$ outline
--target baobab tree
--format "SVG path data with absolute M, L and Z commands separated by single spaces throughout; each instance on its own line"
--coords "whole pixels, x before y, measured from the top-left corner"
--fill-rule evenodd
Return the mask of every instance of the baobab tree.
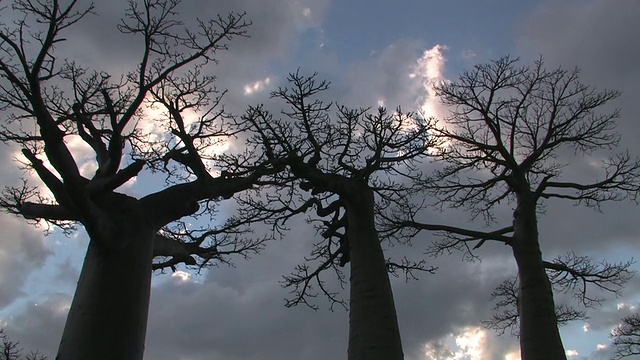
M 112 75 L 91 70 L 69 59 L 60 58 L 66 33 L 93 12 L 93 6 L 81 8 L 76 0 L 63 4 L 56 0 L 16 0 L 3 10 L 14 12 L 2 20 L 14 18 L 16 22 L 3 24 L 0 33 L 0 108 L 4 120 L 0 126 L 0 140 L 21 150 L 23 158 L 20 162 L 26 171 L 22 186 L 6 187 L 2 193 L 2 209 L 34 222 L 45 221 L 66 231 L 82 226 L 90 238 L 86 256 L 61 340 L 57 359 L 142 359 L 146 329 L 152 270 L 184 264 L 204 266 L 211 260 L 224 260 L 227 254 L 260 250 L 262 240 L 243 236 L 242 220 L 233 219 L 217 228 L 206 229 L 190 228 L 178 221 L 185 216 L 211 213 L 216 201 L 248 188 L 268 169 L 250 166 L 217 168 L 214 147 L 237 131 L 230 124 L 230 117 L 220 105 L 222 93 L 216 90 L 211 67 L 219 51 L 226 49 L 232 38 L 245 36 L 249 24 L 242 13 L 198 21 L 190 31 L 176 18 L 180 0 L 157 0 L 131 1 L 117 30 L 138 39 L 140 46 L 140 59 L 129 73 Z M 168 185 L 161 190 L 137 198 L 123 193 L 119 188 L 138 175 L 146 166 L 162 174 Z M 91 154 L 89 172 L 80 167 L 84 155 L 73 151 L 72 142 L 82 142 Z M 32 185 L 31 174 L 36 176 L 44 186 Z M 154 132 L 149 125 L 154 120 L 162 130 Z
M 613 345 L 615 348 L 615 359 L 620 359 L 636 355 L 640 355 L 640 314 L 637 313 L 624 317 L 621 324 L 619 325 L 612 331 L 611 336 L 613 340 Z
M 619 111 L 603 112 L 602 107 L 618 96 L 618 92 L 607 90 L 599 91 L 580 82 L 578 70 L 546 69 L 541 59 L 530 66 L 520 66 L 517 59 L 505 57 L 462 73 L 457 81 L 440 83 L 435 91 L 443 104 L 449 107 L 450 115 L 432 132 L 443 144 L 430 153 L 441 165 L 422 186 L 441 204 L 469 210 L 473 218 L 483 217 L 487 224 L 498 222 L 493 211 L 499 204 L 508 203 L 516 204 L 510 224 L 490 232 L 417 222 L 411 206 L 403 206 L 391 223 L 404 229 L 413 228 L 407 236 L 414 236 L 417 231 L 426 230 L 440 232 L 444 237 L 429 250 L 435 254 L 454 249 L 472 250 L 470 243 L 476 241 L 475 250 L 489 240 L 509 245 L 518 268 L 517 289 L 514 282 L 499 289 L 498 295 L 512 293 L 510 304 L 517 304 L 517 312 L 506 313 L 506 320 L 518 320 L 522 360 L 566 359 L 559 332 L 552 283 L 565 289 L 592 283 L 605 290 L 617 291 L 632 274 L 628 269 L 628 263 L 614 264 L 598 264 L 572 254 L 554 261 L 544 261 L 540 247 L 537 221 L 541 204 L 544 200 L 562 199 L 597 208 L 602 202 L 636 198 L 640 187 L 639 177 L 640 163 L 627 152 L 614 154 L 601 163 L 602 177 L 590 183 L 568 178 L 567 168 L 580 163 L 581 156 L 617 148 L 621 138 L 614 130 Z M 579 286 L 578 293 L 587 304 L 593 299 Z
M 403 353 L 388 270 L 433 270 L 420 263 L 413 263 L 406 260 L 396 263 L 386 259 L 376 227 L 376 211 L 413 194 L 410 180 L 421 177 L 417 165 L 425 156 L 425 149 L 430 146 L 428 131 L 430 120 L 399 111 L 389 112 L 382 107 L 373 112 L 366 109 L 352 109 L 322 101 L 323 93 L 329 86 L 328 82 L 318 80 L 317 75 L 305 76 L 297 72 L 289 75 L 289 85 L 272 92 L 272 97 L 284 103 L 281 119 L 267 110 L 263 105 L 251 107 L 244 117 L 245 125 L 255 134 L 246 142 L 261 148 L 265 158 L 277 168 L 284 167 L 283 171 L 265 179 L 262 183 L 274 185 L 277 191 L 265 193 L 263 199 L 249 194 L 241 202 L 247 212 L 268 217 L 277 229 L 291 216 L 314 209 L 317 216 L 310 219 L 318 222 L 322 239 L 315 244 L 307 263 L 300 265 L 292 275 L 285 277 L 285 284 L 292 287 L 293 298 L 288 301 L 289 307 L 301 303 L 311 305 L 307 299 L 322 292 L 337 302 L 336 294 L 328 289 L 321 277 L 322 271 L 333 269 L 342 282 L 343 275 L 339 268 L 349 264 L 349 359 L 403 359 Z
M 572 252 L 562 256 L 557 257 L 550 262 L 545 261 L 544 265 L 554 293 L 570 294 L 573 302 L 555 304 L 556 318 L 558 325 L 564 325 L 571 321 L 588 319 L 586 309 L 600 305 L 603 300 L 602 293 L 610 293 L 621 297 L 623 287 L 634 273 L 630 268 L 634 261 L 611 263 L 604 261 L 594 262 L 591 258 L 584 256 L 579 256 Z M 512 335 L 519 336 L 520 328 L 518 306 L 518 284 L 517 277 L 510 277 L 497 286 L 491 294 L 491 298 L 495 301 L 494 308 L 495 312 L 490 320 L 482 321 L 486 327 L 495 330 L 498 334 L 502 334 L 509 330 Z M 437 252 L 442 250 L 439 246 L 445 243 L 440 243 L 430 250 Z

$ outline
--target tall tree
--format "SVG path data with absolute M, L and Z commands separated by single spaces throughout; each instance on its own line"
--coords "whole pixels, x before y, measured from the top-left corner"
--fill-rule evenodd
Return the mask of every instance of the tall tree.
M 496 222 L 493 211 L 499 203 L 515 203 L 511 225 L 492 231 L 479 231 L 449 226 L 426 224 L 415 221 L 415 215 L 407 205 L 397 215 L 394 224 L 413 228 L 409 235 L 421 230 L 439 231 L 444 234 L 444 240 L 437 242 L 431 250 L 437 253 L 455 248 L 471 250 L 470 241 L 477 241 L 476 249 L 488 241 L 496 241 L 510 246 L 518 269 L 517 290 L 514 282 L 502 286 L 497 295 L 512 293 L 517 297 L 517 312 L 506 313 L 506 321 L 518 316 L 522 360 L 566 359 L 559 331 L 552 287 L 553 282 L 569 287 L 593 282 L 615 291 L 631 276 L 627 263 L 596 266 L 589 261 L 573 255 L 550 262 L 543 259 L 538 234 L 538 215 L 542 201 L 550 199 L 565 199 L 597 209 L 602 202 L 638 197 L 640 163 L 628 153 L 616 154 L 602 162 L 603 177 L 593 182 L 583 182 L 569 178 L 567 168 L 580 162 L 580 155 L 590 155 L 593 151 L 614 149 L 619 145 L 620 137 L 614 130 L 618 111 L 602 112 L 602 107 L 619 95 L 616 91 L 598 91 L 579 82 L 579 70 L 552 69 L 547 71 L 541 59 L 530 66 L 519 66 L 517 59 L 505 57 L 462 73 L 457 81 L 440 83 L 435 92 L 452 113 L 432 133 L 444 143 L 430 154 L 443 164 L 423 186 L 439 203 L 470 210 L 473 218 L 483 217 L 488 224 Z
M 171 268 L 180 263 L 203 266 L 230 253 L 260 250 L 262 239 L 239 238 L 242 234 L 241 221 L 234 219 L 218 228 L 206 229 L 189 228 L 178 220 L 186 216 L 211 213 L 217 200 L 249 188 L 262 175 L 252 167 L 216 169 L 214 147 L 236 131 L 229 126 L 230 116 L 220 107 L 221 93 L 215 89 L 213 76 L 207 75 L 218 51 L 226 49 L 231 38 L 246 35 L 247 24 L 242 13 L 195 22 L 193 29 L 185 29 L 177 17 L 179 0 L 130 0 L 124 17 L 118 26 L 119 31 L 139 39 L 141 57 L 131 72 L 114 76 L 82 67 L 71 59 L 61 60 L 57 51 L 65 40 L 64 33 L 94 11 L 92 6 L 80 9 L 76 0 L 63 4 L 56 0 L 16 0 L 5 10 L 14 12 L 4 19 L 17 18 L 14 23 L 2 25 L 0 32 L 0 107 L 4 120 L 0 127 L 0 140 L 21 148 L 24 169 L 41 179 L 45 189 L 30 185 L 26 175 L 20 187 L 6 187 L 2 193 L 2 209 L 33 221 L 44 220 L 67 231 L 73 231 L 76 224 L 83 226 L 90 238 L 86 256 L 61 341 L 57 359 L 142 359 L 146 329 L 152 269 Z M 153 170 L 164 173 L 168 187 L 138 198 L 124 194 L 117 189 L 141 172 L 146 164 Z M 82 155 L 74 152 L 69 144 L 74 141 L 84 143 L 90 150 L 95 171 L 82 171 L 79 161 Z M 144 116 L 149 105 L 159 114 L 156 120 Z M 163 132 L 150 132 L 149 121 L 157 121 Z
M 417 165 L 425 156 L 425 150 L 429 145 L 428 129 L 429 121 L 400 111 L 391 113 L 382 108 L 370 113 L 367 109 L 352 109 L 321 101 L 323 93 L 329 86 L 328 82 L 316 80 L 316 75 L 304 76 L 297 72 L 289 76 L 289 85 L 273 92 L 272 97 L 284 102 L 283 118 L 277 118 L 263 106 L 251 107 L 243 118 L 255 134 L 248 142 L 262 148 L 265 158 L 277 167 L 285 167 L 284 171 L 263 182 L 277 186 L 277 192 L 267 194 L 263 202 L 252 196 L 245 199 L 246 209 L 269 215 L 274 226 L 280 226 L 290 216 L 315 208 L 321 230 L 322 239 L 316 243 L 307 261 L 318 265 L 302 264 L 294 274 L 285 278 L 285 283 L 293 287 L 294 298 L 287 305 L 302 303 L 309 304 L 307 299 L 321 292 L 336 300 L 335 293 L 329 291 L 321 277 L 322 270 L 333 269 L 343 279 L 340 267 L 349 264 L 349 359 L 403 359 L 403 354 L 392 291 L 388 275 L 388 269 L 427 270 L 422 263 L 392 262 L 385 257 L 376 225 L 376 210 L 411 195 L 412 191 L 409 180 L 421 177 Z
M 579 256 L 572 252 L 563 256 L 559 256 L 549 262 L 545 261 L 544 265 L 554 293 L 561 293 L 569 295 L 569 299 L 562 303 L 555 303 L 555 312 L 558 325 L 564 325 L 571 321 L 588 319 L 586 309 L 600 305 L 604 299 L 603 294 L 610 293 L 621 297 L 624 284 L 634 275 L 636 271 L 630 270 L 633 260 L 616 263 L 611 263 L 604 261 L 594 262 L 591 258 L 584 256 Z M 517 277 L 510 277 L 497 286 L 491 294 L 491 298 L 495 301 L 495 312 L 490 320 L 482 321 L 485 326 L 502 334 L 509 329 L 512 335 L 520 336 L 520 327 L 518 307 L 518 284 Z M 458 246 L 454 241 L 447 244 L 441 242 L 433 246 L 430 250 L 435 253 L 441 252 L 444 245 L 449 249 L 451 245 Z
M 611 336 L 613 340 L 613 345 L 615 348 L 615 359 L 620 359 L 636 355 L 640 355 L 640 314 L 637 313 L 624 317 L 621 324 L 619 325 L 612 331 Z

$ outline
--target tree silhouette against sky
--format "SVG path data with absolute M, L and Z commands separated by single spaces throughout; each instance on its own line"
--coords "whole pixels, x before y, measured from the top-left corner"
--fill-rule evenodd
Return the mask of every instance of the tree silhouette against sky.
M 262 173 L 251 167 L 219 169 L 215 162 L 215 147 L 239 130 L 233 128 L 230 117 L 219 104 L 223 93 L 216 90 L 211 72 L 217 53 L 226 49 L 232 38 L 245 36 L 248 25 L 243 14 L 231 14 L 195 23 L 190 30 L 177 19 L 179 0 L 129 1 L 124 17 L 118 26 L 120 33 L 132 36 L 140 42 L 140 57 L 136 68 L 125 74 L 108 74 L 86 68 L 71 59 L 62 59 L 64 33 L 93 12 L 93 7 L 79 8 L 76 2 L 17 0 L 4 10 L 9 14 L 0 32 L 0 108 L 4 119 L 0 127 L 0 140 L 20 149 L 24 158 L 20 164 L 26 172 L 22 186 L 4 188 L 1 208 L 35 222 L 44 220 L 69 232 L 81 224 L 91 239 L 63 334 L 57 359 L 142 359 L 144 347 L 152 270 L 175 266 L 180 263 L 202 266 L 213 260 L 226 261 L 226 254 L 259 251 L 265 238 L 248 238 L 242 220 L 234 218 L 216 228 L 190 228 L 179 219 L 192 215 L 213 214 L 216 201 L 251 187 Z M 168 187 L 138 198 L 122 193 L 119 188 L 140 173 L 146 167 L 164 174 Z M 88 149 L 95 171 L 83 171 L 80 162 L 83 156 L 70 145 L 80 141 Z M 153 120 L 162 130 L 156 132 L 145 130 Z M 44 187 L 31 184 L 32 173 L 43 183 Z
M 551 261 L 544 261 L 540 247 L 537 219 L 543 200 L 563 199 L 598 209 L 603 202 L 638 198 L 640 162 L 627 152 L 618 153 L 592 166 L 602 171 L 604 176 L 590 183 L 571 179 L 568 170 L 576 163 L 580 164 L 596 150 L 606 151 L 617 148 L 621 136 L 614 131 L 618 111 L 605 112 L 601 109 L 619 95 L 616 91 L 598 91 L 579 82 L 579 70 L 545 69 L 542 59 L 529 66 L 520 66 L 517 59 L 505 57 L 462 73 L 457 81 L 440 83 L 436 88 L 436 94 L 444 105 L 448 106 L 450 113 L 431 133 L 443 143 L 431 153 L 440 166 L 423 185 L 428 194 L 435 197 L 437 205 L 470 210 L 472 218 L 483 218 L 488 225 L 501 221 L 494 216 L 494 209 L 500 204 L 515 203 L 511 224 L 490 232 L 418 222 L 410 204 L 399 208 L 390 226 L 399 226 L 409 237 L 422 230 L 435 231 L 444 236 L 427 251 L 436 255 L 456 249 L 470 252 L 488 241 L 496 241 L 510 246 L 518 268 L 518 279 L 503 284 L 493 293 L 506 308 L 505 312 L 497 315 L 488 325 L 501 329 L 518 323 L 522 360 L 567 359 L 558 330 L 558 322 L 581 314 L 554 305 L 553 283 L 562 291 L 575 290 L 580 300 L 588 306 L 600 300 L 587 292 L 587 284 L 594 285 L 603 290 L 617 293 L 634 272 L 628 270 L 630 262 L 617 264 L 597 263 L 572 253 Z M 470 242 L 477 242 L 472 250 Z
M 389 112 L 383 108 L 372 111 L 362 108 L 353 109 L 323 101 L 323 94 L 329 87 L 329 83 L 317 79 L 317 75 L 305 76 L 297 72 L 289 75 L 289 85 L 272 92 L 272 97 L 284 103 L 280 118 L 262 105 L 250 108 L 243 119 L 254 134 L 248 141 L 249 146 L 259 147 L 268 161 L 278 168 L 285 166 L 286 170 L 267 179 L 262 184 L 275 186 L 275 191 L 264 193 L 263 198 L 248 194 L 242 204 L 247 212 L 264 215 L 278 231 L 290 217 L 314 209 L 317 216 L 311 217 L 311 221 L 317 224 L 321 239 L 316 242 L 311 253 L 292 275 L 285 277 L 284 283 L 292 288 L 292 296 L 287 305 L 306 304 L 315 308 L 308 300 L 320 294 L 327 295 L 333 302 L 341 302 L 334 291 L 328 289 L 322 275 L 325 270 L 334 270 L 341 283 L 345 282 L 342 267 L 349 264 L 349 359 L 403 359 L 403 352 L 388 271 L 434 271 L 422 262 L 412 262 L 406 259 L 396 262 L 385 257 L 381 241 L 376 226 L 377 213 L 391 204 L 402 202 L 413 194 L 412 181 L 422 176 L 418 166 L 426 156 L 425 149 L 431 146 L 428 133 L 431 120 L 399 111 Z

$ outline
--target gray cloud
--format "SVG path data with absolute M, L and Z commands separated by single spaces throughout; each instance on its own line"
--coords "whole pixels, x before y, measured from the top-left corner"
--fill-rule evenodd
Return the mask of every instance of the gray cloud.
M 23 295 L 21 288 L 25 283 L 30 272 L 39 268 L 44 264 L 45 260 L 51 253 L 46 247 L 42 239 L 43 235 L 37 231 L 22 223 L 17 219 L 2 216 L 0 219 L 0 227 L 6 232 L 4 236 L 0 237 L 0 288 L 2 288 L 2 292 L 0 292 L 0 309 L 10 304 L 19 297 Z
M 623 91 L 623 95 L 615 102 L 615 106 L 621 108 L 623 116 L 620 122 L 620 128 L 625 135 L 624 140 L 631 146 L 637 147 L 640 143 L 637 126 L 635 119 L 640 112 L 640 106 L 637 101 L 638 85 L 640 70 L 637 65 L 640 60 L 640 49 L 637 45 L 637 40 L 640 35 L 640 26 L 636 20 L 640 15 L 640 9 L 634 0 L 621 0 L 613 2 L 592 1 L 580 2 L 546 2 L 522 25 L 518 43 L 518 51 L 529 56 L 537 56 L 542 54 L 551 65 L 562 65 L 568 67 L 577 66 L 582 69 L 582 77 L 585 82 L 595 85 L 600 89 L 607 88 Z
M 27 304 L 22 311 L 7 319 L 7 333 L 11 336 L 12 340 L 20 342 L 20 346 L 28 350 L 38 351 L 52 359 L 54 358 L 61 336 L 69 306 L 72 298 L 67 294 L 58 293 L 54 292 L 47 295 L 40 302 Z
M 3 234 L 0 238 L 0 289 L 0 310 L 24 294 L 22 288 L 31 272 L 43 266 L 51 252 L 45 244 L 43 229 L 38 229 L 25 223 L 22 219 L 3 213 L 0 217 L 0 226 L 3 230 Z M 4 169 L 0 177 L 0 181 L 4 184 L 15 184 L 17 178 L 22 174 L 15 167 L 11 154 L 5 149 L 5 153 L 0 155 L 0 165 Z
M 291 224 L 293 229 L 285 240 L 272 242 L 264 252 L 248 261 L 235 260 L 235 268 L 220 266 L 184 282 L 167 274 L 156 277 L 152 295 L 146 359 L 309 359 L 345 358 L 347 344 L 348 313 L 339 309 L 330 313 L 327 301 L 318 297 L 319 311 L 303 308 L 285 309 L 283 303 L 288 291 L 280 287 L 281 275 L 289 273 L 308 252 L 313 232 L 301 219 Z M 240 113 L 247 105 L 267 100 L 267 90 L 246 96 L 243 90 L 245 85 L 271 76 L 271 88 L 283 83 L 285 73 L 300 65 L 306 70 L 316 70 L 333 83 L 329 99 L 356 106 L 375 106 L 381 98 L 389 106 L 415 106 L 422 90 L 420 82 L 409 77 L 422 51 L 431 46 L 418 39 L 403 39 L 354 63 L 341 64 L 330 50 L 300 39 L 316 36 L 329 3 L 308 1 L 222 1 L 209 8 L 189 0 L 180 16 L 188 18 L 194 15 L 204 18 L 217 12 L 246 11 L 255 24 L 250 28 L 251 38 L 234 41 L 229 52 L 221 55 L 221 63 L 213 68 L 220 79 L 220 87 L 230 90 L 225 102 L 231 112 Z M 532 59 L 541 52 L 551 65 L 582 66 L 585 82 L 623 90 L 624 94 L 615 105 L 624 108 L 621 126 L 627 146 L 637 150 L 639 139 L 634 115 L 640 114 L 637 103 L 639 50 L 635 43 L 639 28 L 636 21 L 622 21 L 628 17 L 637 18 L 638 8 L 629 1 L 558 4 L 547 2 L 521 28 L 518 51 Z M 467 326 L 477 326 L 492 313 L 489 295 L 494 286 L 516 272 L 509 249 L 503 245 L 487 244 L 478 251 L 484 261 L 473 263 L 462 262 L 459 254 L 429 260 L 440 269 L 435 275 L 421 275 L 419 280 L 405 284 L 401 279 L 392 279 L 407 359 L 422 360 L 425 343 L 432 341 L 445 351 L 439 341 Z M 637 209 L 634 204 L 613 204 L 605 206 L 603 214 L 558 202 L 549 202 L 540 224 L 544 252 L 547 258 L 572 250 L 596 255 L 612 253 L 622 246 L 638 252 L 640 229 L 637 224 Z M 129 68 L 138 58 L 136 41 L 113 34 L 118 18 L 122 13 L 119 3 L 98 3 L 99 16 L 91 18 L 69 35 L 68 55 L 106 69 Z M 0 308 L 18 298 L 29 273 L 43 264 L 48 254 L 39 233 L 18 220 L 3 216 L 0 221 L 7 235 L 0 241 Z M 64 322 L 64 307 L 70 300 L 68 295 L 54 293 L 44 297 L 37 307 L 28 307 L 10 319 L 8 328 L 24 346 L 54 354 Z M 621 317 L 612 298 L 601 311 L 592 311 L 590 323 L 593 331 L 607 329 Z M 444 213 L 425 212 L 424 217 L 429 221 L 483 228 L 483 223 L 469 224 L 467 213 L 448 211 Z M 497 338 L 488 331 L 487 359 L 498 358 L 517 343 L 516 339 L 505 336 Z M 412 247 L 393 247 L 388 254 L 420 257 L 432 235 L 424 234 L 415 240 Z M 70 262 L 62 262 L 56 270 L 67 283 L 77 278 L 77 271 Z M 511 220 L 510 206 L 506 205 L 497 211 L 500 227 Z M 289 56 L 301 50 L 308 51 L 301 64 L 293 63 Z M 640 293 L 640 282 L 633 281 L 626 292 L 630 298 Z M 16 180 L 19 173 L 3 175 Z M 589 174 L 580 170 L 575 176 L 582 177 Z M 338 289 L 336 282 L 328 278 L 329 284 Z
M 640 24 L 635 20 L 640 14 L 640 9 L 635 1 L 623 0 L 612 2 L 590 1 L 542 2 L 521 26 L 517 42 L 518 55 L 533 58 L 542 55 L 549 66 L 580 67 L 582 81 L 601 89 L 619 90 L 623 94 L 607 108 L 620 108 L 622 116 L 618 121 L 618 130 L 622 135 L 622 145 L 616 151 L 628 149 L 637 156 L 640 145 L 640 134 L 637 118 L 640 113 L 637 95 L 640 90 L 640 72 L 637 65 L 640 61 L 640 49 L 636 45 L 640 30 Z M 640 250 L 640 228 L 637 221 L 638 213 L 637 205 L 631 202 L 611 203 L 604 205 L 601 213 L 564 202 L 549 202 L 544 216 L 540 219 L 541 237 L 545 254 L 556 254 L 573 250 L 580 254 L 591 255 L 595 260 L 607 256 L 611 262 L 636 257 Z M 602 332 L 602 344 L 609 344 L 608 333 L 623 317 L 628 308 L 618 309 L 617 303 L 636 303 L 640 289 L 640 283 L 637 276 L 625 288 L 623 298 L 609 297 L 602 307 L 588 311 L 590 332 Z M 579 359 L 602 359 L 611 357 L 612 351 L 611 346 L 597 351 L 594 343 L 588 353 L 582 350 Z M 578 179 L 594 179 L 594 173 L 587 171 L 585 167 L 578 166 L 570 174 Z M 578 157 L 571 166 L 598 158 L 588 156 L 584 158 Z M 574 156 L 568 152 L 562 155 Z
M 622 91 L 622 95 L 611 103 L 608 109 L 620 108 L 622 115 L 618 122 L 618 130 L 622 135 L 622 145 L 616 151 L 627 149 L 636 154 L 640 144 L 640 133 L 637 120 L 640 110 L 637 95 L 640 90 L 640 72 L 637 65 L 640 61 L 640 49 L 635 44 L 640 32 L 640 24 L 633 20 L 640 15 L 640 9 L 635 1 L 624 0 L 612 2 L 591 1 L 583 2 L 542 2 L 538 9 L 521 26 L 517 44 L 518 53 L 530 58 L 542 55 L 549 66 L 562 66 L 570 69 L 574 66 L 581 67 L 581 81 L 600 89 L 610 89 Z M 604 205 L 601 213 L 581 207 L 575 207 L 569 202 L 556 201 L 547 203 L 546 214 L 539 220 L 545 248 L 558 252 L 574 249 L 590 253 L 604 251 L 615 252 L 621 245 L 633 251 L 639 251 L 640 228 L 637 224 L 637 206 L 631 202 L 609 203 Z M 591 156 L 579 157 L 568 151 L 562 155 L 574 158 L 569 174 L 576 179 L 597 180 L 598 173 L 583 165 L 589 160 L 599 159 Z

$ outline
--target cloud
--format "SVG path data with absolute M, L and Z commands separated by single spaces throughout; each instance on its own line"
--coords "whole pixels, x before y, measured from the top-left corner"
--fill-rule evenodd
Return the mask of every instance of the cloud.
M 38 302 L 27 304 L 24 309 L 6 320 L 6 329 L 14 341 L 19 341 L 21 346 L 29 350 L 38 351 L 49 357 L 49 359 L 53 359 L 59 343 L 69 307 L 71 303 L 71 298 L 68 294 L 54 293 L 50 293 Z
M 269 85 L 271 81 L 271 77 L 267 77 L 261 80 L 257 80 L 244 86 L 244 94 L 247 95 L 251 95 L 256 92 L 262 91 L 263 90 Z
M 0 239 L 0 287 L 2 290 L 0 293 L 0 309 L 10 304 L 23 294 L 21 289 L 26 282 L 31 271 L 37 269 L 43 265 L 46 259 L 51 253 L 47 248 L 43 240 L 44 235 L 41 231 L 35 230 L 30 226 L 23 223 L 18 219 L 9 217 L 7 214 L 0 216 L 0 226 L 3 230 L 4 234 Z
M 435 94 L 434 86 L 445 80 L 444 76 L 445 58 L 444 53 L 447 48 L 443 45 L 438 44 L 424 51 L 421 57 L 417 61 L 415 71 L 409 76 L 417 78 L 421 81 L 424 93 L 419 99 L 420 104 L 419 109 L 422 113 L 429 117 L 442 118 L 446 113 Z
M 39 229 L 25 223 L 23 219 L 3 213 L 0 217 L 0 226 L 3 230 L 3 234 L 0 238 L 0 290 L 0 310 L 9 305 L 18 298 L 23 295 L 22 288 L 27 281 L 30 273 L 42 267 L 47 259 L 53 253 L 46 247 L 46 240 L 42 228 Z M 15 162 L 10 158 L 11 151 L 6 151 L 0 157 L 0 164 L 3 170 L 0 180 L 3 184 L 14 184 L 21 175 L 20 171 L 15 168 Z
M 287 291 L 278 285 L 282 275 L 291 271 L 295 263 L 301 260 L 303 248 L 308 239 L 304 231 L 297 231 L 301 236 L 274 243 L 261 255 L 248 262 L 236 262 L 237 268 L 222 267 L 212 269 L 205 277 L 200 277 L 201 283 L 176 281 L 167 282 L 153 289 L 146 357 L 153 359 L 176 359 L 180 357 L 194 359 L 209 359 L 214 357 L 221 360 L 242 359 L 290 359 L 341 358 L 345 356 L 347 319 L 345 311 L 328 312 L 321 299 L 322 310 L 316 311 L 303 307 L 288 309 L 283 306 Z M 329 286 L 336 286 L 329 280 Z
M 608 106 L 607 110 L 620 109 L 622 115 L 618 120 L 618 131 L 622 136 L 622 142 L 615 151 L 629 150 L 636 155 L 640 147 L 640 133 L 637 119 L 640 114 L 640 104 L 637 100 L 640 81 L 640 48 L 634 45 L 640 31 L 640 24 L 635 20 L 640 14 L 640 9 L 634 0 L 607 2 L 590 1 L 540 2 L 535 10 L 521 24 L 516 38 L 517 54 L 527 58 L 535 58 L 542 55 L 549 67 L 562 66 L 569 69 L 577 65 L 581 70 L 581 80 L 588 85 L 594 85 L 598 90 L 609 89 L 622 91 L 622 95 Z M 611 261 L 627 260 L 640 251 L 640 229 L 637 221 L 638 205 L 630 202 L 608 203 L 602 209 L 602 213 L 579 207 L 567 202 L 549 202 L 539 222 L 545 255 L 575 250 L 579 254 L 589 255 L 596 259 L 606 258 Z M 636 276 L 625 287 L 622 299 L 613 298 L 610 294 L 606 294 L 609 300 L 603 303 L 601 308 L 589 309 L 588 331 L 589 345 L 565 335 L 566 340 L 580 345 L 580 349 L 572 346 L 584 359 L 610 359 L 613 354 L 608 337 L 610 330 L 617 325 L 622 317 L 630 313 L 631 306 L 637 305 L 640 283 Z M 588 166 L 590 161 L 599 164 L 600 158 L 588 156 L 581 158 L 566 152 L 575 159 L 572 165 L 581 164 L 569 174 L 576 179 L 597 179 L 600 174 Z M 581 326 L 575 326 L 576 331 L 582 331 Z M 626 304 L 618 309 L 619 302 Z
M 637 122 L 634 120 L 640 112 L 640 103 L 636 102 L 640 77 L 640 69 L 637 65 L 640 61 L 640 48 L 636 46 L 640 25 L 636 20 L 640 15 L 640 8 L 635 0 L 624 0 L 609 2 L 590 0 L 577 2 L 542 2 L 537 11 L 531 14 L 521 26 L 519 35 L 516 41 L 518 53 L 531 57 L 543 56 L 553 66 L 561 65 L 569 68 L 576 66 L 582 69 L 582 80 L 587 83 L 596 85 L 600 89 L 606 88 L 622 91 L 622 96 L 611 105 L 622 110 L 622 117 L 619 122 L 625 144 L 634 150 L 640 147 L 640 136 L 635 136 L 638 132 Z
M 507 360 L 519 358 L 519 351 L 515 350 L 515 355 L 512 345 L 510 349 L 501 344 L 498 338 L 487 330 L 481 327 L 475 326 L 468 326 L 457 329 L 453 332 L 441 338 L 429 341 L 424 346 L 424 353 L 422 357 L 416 357 L 415 360 L 482 360 L 505 359 Z
M 271 242 L 265 251 L 248 262 L 236 261 L 236 268 L 225 267 L 213 268 L 198 275 L 182 271 L 155 277 L 151 304 L 146 357 L 150 359 L 315 359 L 344 358 L 347 346 L 348 313 L 339 309 L 330 313 L 326 299 L 318 298 L 318 312 L 303 307 L 288 309 L 283 306 L 287 290 L 280 287 L 281 276 L 288 273 L 307 255 L 315 233 L 300 219 L 289 224 L 293 228 L 284 240 Z M 209 69 L 219 78 L 219 87 L 230 91 L 224 101 L 228 110 L 239 115 L 248 105 L 268 100 L 268 89 L 281 85 L 287 73 L 301 64 L 303 71 L 320 70 L 319 76 L 333 82 L 328 98 L 352 106 L 376 106 L 379 101 L 391 108 L 401 104 L 404 110 L 420 110 L 440 116 L 444 113 L 430 91 L 434 82 L 444 80 L 448 68 L 446 46 L 405 38 L 373 52 L 369 57 L 345 63 L 328 47 L 321 48 L 304 41 L 317 40 L 330 2 L 326 1 L 220 1 L 209 8 L 191 0 L 185 2 L 181 16 L 206 18 L 218 12 L 245 11 L 254 24 L 249 30 L 251 38 L 234 40 L 228 53 L 220 54 L 220 64 Z M 426 356 L 441 359 L 518 359 L 517 340 L 479 328 L 480 321 L 491 317 L 490 293 L 493 287 L 516 271 L 509 248 L 487 243 L 478 252 L 483 262 L 463 263 L 459 254 L 428 260 L 440 270 L 434 275 L 423 274 L 418 281 L 405 283 L 400 279 L 392 279 L 396 304 L 407 359 L 424 360 Z M 541 51 L 550 64 L 580 65 L 588 82 L 622 89 L 626 92 L 616 105 L 622 105 L 625 118 L 621 125 L 628 146 L 637 149 L 637 106 L 639 52 L 629 36 L 637 33 L 637 21 L 621 21 L 638 13 L 630 1 L 589 2 L 577 7 L 546 2 L 522 27 L 518 43 L 522 53 L 533 48 L 532 59 Z M 605 215 L 553 201 L 539 220 L 545 258 L 574 249 L 604 257 L 615 250 L 626 254 L 638 250 L 637 206 L 620 204 L 605 208 Z M 90 17 L 69 34 L 64 53 L 86 64 L 117 72 L 132 69 L 139 58 L 140 40 L 113 34 L 125 1 L 96 3 L 100 17 Z M 41 266 L 49 255 L 40 233 L 18 220 L 3 215 L 0 220 L 7 235 L 0 240 L 0 307 L 15 301 L 33 269 Z M 70 296 L 51 292 L 41 297 L 37 307 L 29 305 L 9 319 L 8 327 L 24 346 L 54 354 L 62 329 Z M 609 303 L 600 311 L 590 311 L 589 334 L 615 326 L 623 314 Z M 447 210 L 422 214 L 429 222 L 468 225 L 468 213 Z M 412 247 L 398 246 L 387 250 L 387 254 L 419 257 L 433 236 L 426 234 L 417 237 Z M 79 257 L 56 267 L 56 275 L 68 282 L 76 280 Z M 132 190 L 159 187 L 148 174 L 141 174 Z M 499 221 L 509 223 L 512 209 L 506 205 L 497 210 Z M 640 282 L 630 283 L 631 294 L 640 294 Z M 18 179 L 20 174 L 3 173 L 3 179 Z M 334 278 L 327 277 L 329 287 L 340 289 Z M 591 344 L 588 351 L 610 351 Z M 474 61 L 476 50 L 462 55 Z M 240 138 L 230 148 L 244 146 Z M 608 24 L 591 28 L 591 24 Z

